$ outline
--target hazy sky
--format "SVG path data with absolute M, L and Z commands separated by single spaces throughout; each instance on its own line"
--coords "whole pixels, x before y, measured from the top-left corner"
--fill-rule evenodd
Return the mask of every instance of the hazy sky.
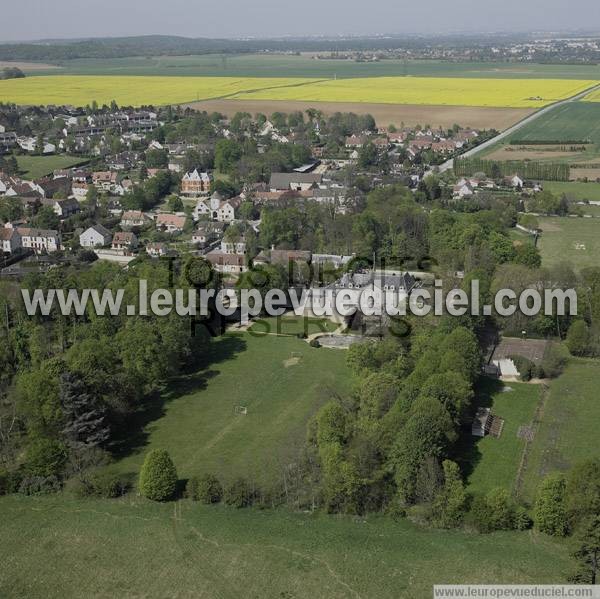
M 600 2 L 596 0 L 297 0 L 213 0 L 6 0 L 0 0 L 0 42 L 26 39 L 113 36 L 152 34 L 173 34 L 194 37 L 215 37 L 358 34 L 391 33 L 443 33 L 455 31 L 532 31 L 600 28 Z

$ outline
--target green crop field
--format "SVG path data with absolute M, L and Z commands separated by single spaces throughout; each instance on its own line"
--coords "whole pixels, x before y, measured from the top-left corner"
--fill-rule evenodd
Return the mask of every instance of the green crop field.
M 431 597 L 433 583 L 489 583 L 493 581 L 524 584 L 563 582 L 571 567 L 567 545 L 531 532 L 508 532 L 483 535 L 420 529 L 405 520 L 395 522 L 388 517 L 374 516 L 356 518 L 292 513 L 283 511 L 236 510 L 224 507 L 208 507 L 184 501 L 157 505 L 131 497 L 120 500 L 73 500 L 60 495 L 46 498 L 8 497 L 0 499 L 0 562 L 0 596 L 13 599 L 65 599 L 85 597 L 204 598 L 346 598 L 409 599 Z
M 384 60 L 377 62 L 357 62 L 345 60 L 316 59 L 309 55 L 244 54 L 240 55 L 231 55 L 207 54 L 209 55 L 137 57 L 110 59 L 74 59 L 59 63 L 60 73 L 76 75 L 126 75 L 264 77 L 290 77 L 343 78 L 388 76 L 449 77 L 528 79 L 535 78 L 568 79 L 600 79 L 600 65 L 563 65 L 478 62 L 453 62 L 430 60 Z M 57 74 L 56 68 L 44 70 L 43 65 L 34 74 Z
M 295 461 L 305 439 L 307 421 L 333 393 L 346 393 L 351 383 L 351 375 L 345 364 L 346 352 L 323 348 L 317 350 L 298 338 L 246 333 L 230 333 L 213 342 L 211 353 L 215 360 L 196 375 L 171 385 L 152 408 L 152 414 L 139 438 L 129 440 L 122 452 L 129 454 L 111 467 L 123 473 L 137 473 L 147 451 L 156 447 L 169 450 L 182 477 L 213 471 L 226 481 L 239 476 L 246 476 L 266 487 L 279 477 L 283 465 Z M 236 406 L 248 407 L 247 415 L 235 414 Z
M 65 169 L 88 162 L 80 157 L 73 157 L 64 155 L 48 156 L 35 156 L 23 155 L 17 157 L 17 163 L 22 175 L 29 179 L 36 179 L 51 174 L 57 169 Z
M 600 103 L 590 102 L 573 102 L 558 107 L 541 116 L 533 122 L 521 128 L 512 135 L 511 139 L 525 142 L 530 141 L 543 141 L 552 142 L 589 140 L 594 143 L 600 144 Z
M 543 232 L 538 243 L 544 266 L 552 266 L 563 262 L 567 262 L 577 269 L 589 266 L 597 266 L 600 261 L 600 219 L 590 218 L 547 217 L 538 219 Z
M 550 382 L 549 394 L 546 400 L 539 430 L 533 442 L 524 479 L 524 489 L 526 498 L 533 499 L 537 485 L 543 476 L 554 470 L 567 470 L 576 463 L 587 459 L 600 457 L 600 446 L 598 442 L 598 424 L 600 420 L 600 399 L 598 395 L 598 371 L 600 364 L 598 360 L 572 358 L 564 373 L 557 379 Z
M 478 406 L 490 407 L 493 414 L 504 419 L 504 427 L 500 439 L 489 436 L 478 438 L 466 435 L 461 448 L 460 462 L 467 476 L 468 490 L 473 493 L 486 493 L 497 486 L 512 492 L 514 488 L 525 441 L 517 436 L 519 427 L 531 424 L 540 395 L 540 386 L 518 383 L 503 384 L 493 379 L 482 379 L 476 390 L 476 402 Z

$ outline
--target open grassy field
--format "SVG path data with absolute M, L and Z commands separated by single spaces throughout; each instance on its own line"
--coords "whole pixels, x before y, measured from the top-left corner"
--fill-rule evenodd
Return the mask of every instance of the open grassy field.
M 598 424 L 600 420 L 600 398 L 598 394 L 598 372 L 600 361 L 588 359 L 578 359 L 572 358 L 564 373 L 557 379 L 550 382 L 550 390 L 544 405 L 543 415 L 539 430 L 533 442 L 524 479 L 524 489 L 526 497 L 533 499 L 537 485 L 543 476 L 554 470 L 567 470 L 576 463 L 589 458 L 600 457 L 600 446 L 598 442 Z
M 429 105 L 522 108 L 537 108 L 573 95 L 591 86 L 594 82 L 590 80 L 575 80 L 539 79 L 525 80 L 419 77 L 388 77 L 330 80 L 294 78 L 179 77 L 83 76 L 59 76 L 53 77 L 31 77 L 0 82 L 0 101 L 22 104 L 66 104 L 85 105 L 95 100 L 102 105 L 114 99 L 121 105 L 131 105 L 181 103 L 204 99 L 234 98 L 248 100 L 277 100 Z
M 453 78 L 397 77 L 380 77 L 377 78 L 332 80 L 317 82 L 308 86 L 280 88 L 276 90 L 263 89 L 259 91 L 240 94 L 234 97 L 243 97 L 249 99 L 315 101 L 365 102 L 406 104 L 507 107 L 520 108 L 538 108 L 572 96 L 592 86 L 595 82 L 590 80 L 578 81 L 554 80 L 508 80 Z
M 288 77 L 345 78 L 385 76 L 452 77 L 525 79 L 537 78 L 566 79 L 600 79 L 600 67 L 596 65 L 563 65 L 484 62 L 454 62 L 431 60 L 384 60 L 377 62 L 357 62 L 345 60 L 323 59 L 316 60 L 312 54 L 304 53 L 300 55 L 263 54 L 220 55 L 216 54 L 189 56 L 157 56 L 104 59 L 76 59 L 62 61 L 56 65 L 32 64 L 32 68 L 38 74 L 54 74 L 58 66 L 63 74 L 84 75 L 213 76 L 254 77 Z
M 468 492 L 484 494 L 496 487 L 502 487 L 510 492 L 514 490 L 521 457 L 525 446 L 525 440 L 517 436 L 520 427 L 531 424 L 540 395 L 540 386 L 522 383 L 503 384 L 495 379 L 482 378 L 476 390 L 476 405 L 491 408 L 493 414 L 504 419 L 504 427 L 500 439 L 489 436 L 478 438 L 465 434 L 461 450 L 460 461 L 466 475 Z
M 16 157 L 19 169 L 24 177 L 30 179 L 36 179 L 52 173 L 55 169 L 63 169 L 78 165 L 87 162 L 80 157 L 75 157 L 63 155 L 49 156 L 35 156 L 24 155 Z
M 543 232 L 538 243 L 544 266 L 551 266 L 564 262 L 568 262 L 577 269 L 589 266 L 597 266 L 600 261 L 600 219 L 594 219 L 559 217 L 545 217 L 539 219 L 540 227 Z
M 56 599 L 114 597 L 236 599 L 240 597 L 268 599 L 326 597 L 330 599 L 410 599 L 431 597 L 434 583 L 562 583 L 571 567 L 566 544 L 531 532 L 510 532 L 481 535 L 420 529 L 409 523 L 376 516 L 358 518 L 211 507 L 186 502 L 154 504 L 136 499 L 75 501 L 62 496 L 35 499 L 17 496 L 0 498 L 0 562 L 0 595 L 7 599 Z
M 245 475 L 265 487 L 279 478 L 283 466 L 295 461 L 306 437 L 306 422 L 333 393 L 347 393 L 351 384 L 351 375 L 345 364 L 345 352 L 312 348 L 305 342 L 296 338 L 246 333 L 229 333 L 211 344 L 212 363 L 196 374 L 170 386 L 142 419 L 143 430 L 138 439 L 127 438 L 123 449 L 124 457 L 112 467 L 122 473 L 138 473 L 146 451 L 155 448 L 165 448 L 170 452 L 182 477 L 214 471 L 226 480 Z M 236 405 L 248 407 L 248 415 L 235 414 Z
M 521 128 L 512 135 L 511 139 L 525 142 L 530 141 L 545 141 L 550 142 L 573 141 L 583 141 L 588 140 L 596 144 L 600 143 L 600 104 L 591 102 L 572 102 L 558 107 L 541 116 L 533 122 Z
M 569 199 L 578 200 L 600 201 L 600 184 L 595 182 L 565 182 L 543 181 L 543 188 L 550 191 L 555 194 L 560 195 L 565 194 Z M 585 211 L 594 207 L 582 207 Z

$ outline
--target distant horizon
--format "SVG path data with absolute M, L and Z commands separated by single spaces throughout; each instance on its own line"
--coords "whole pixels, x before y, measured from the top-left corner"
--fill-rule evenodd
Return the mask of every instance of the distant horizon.
M 4 43 L 162 35 L 196 38 L 221 39 L 275 39 L 299 37 L 373 37 L 387 31 L 398 32 L 388 35 L 484 35 L 489 32 L 519 33 L 542 32 L 571 33 L 585 31 L 594 23 L 600 23 L 600 4 L 595 0 L 573 0 L 568 4 L 561 0 L 505 0 L 501 3 L 484 0 L 432 0 L 427 3 L 393 2 L 389 0 L 372 0 L 367 6 L 358 0 L 306 0 L 300 5 L 289 0 L 263 0 L 260 6 L 238 0 L 222 0 L 212 3 L 200 3 L 196 0 L 170 0 L 169 4 L 158 0 L 107 0 L 92 9 L 80 0 L 22 0 L 3 6 L 0 24 L 0 39 Z
M 340 33 L 336 34 L 284 34 L 276 36 L 270 35 L 239 35 L 217 36 L 203 36 L 172 33 L 137 33 L 113 35 L 103 34 L 71 37 L 66 36 L 7 39 L 0 37 L 0 44 L 4 45 L 13 44 L 53 44 L 64 42 L 74 43 L 98 40 L 106 40 L 148 38 L 178 38 L 190 40 L 218 40 L 241 41 L 246 40 L 269 41 L 290 39 L 297 40 L 373 39 L 381 39 L 421 38 L 425 39 L 448 38 L 474 38 L 492 36 L 499 38 L 512 36 L 519 37 L 527 36 L 536 37 L 558 36 L 600 38 L 600 30 L 572 29 L 558 30 L 530 29 L 516 30 L 485 30 L 481 29 L 477 32 L 465 30 L 450 30 L 434 32 L 417 31 L 409 32 Z

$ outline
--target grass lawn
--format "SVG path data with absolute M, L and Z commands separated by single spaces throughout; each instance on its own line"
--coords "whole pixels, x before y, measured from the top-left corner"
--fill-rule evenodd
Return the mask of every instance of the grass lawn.
M 555 194 L 560 195 L 565 194 L 569 199 L 578 200 L 583 200 L 600 201 L 600 183 L 592 182 L 562 182 L 544 181 L 543 184 L 544 189 L 550 191 Z M 582 207 L 585 213 L 588 207 Z
M 346 393 L 351 385 L 351 375 L 345 364 L 345 352 L 310 347 L 306 342 L 293 337 L 281 337 L 232 332 L 212 342 L 210 353 L 212 362 L 196 374 L 171 384 L 144 418 L 145 425 L 139 438 L 129 438 L 123 452 L 128 455 L 110 467 L 124 473 L 138 473 L 146 451 L 155 448 L 164 448 L 170 452 L 182 478 L 205 472 L 214 472 L 226 481 L 238 476 L 245 476 L 266 487 L 279 478 L 283 466 L 295 462 L 304 443 L 307 421 L 335 392 Z M 236 406 L 247 406 L 247 415 L 235 414 Z
M 600 423 L 600 398 L 598 394 L 598 373 L 600 366 L 600 360 L 578 359 L 573 358 L 562 376 L 550 382 L 549 389 L 539 430 L 533 442 L 527 469 L 524 478 L 524 490 L 529 499 L 534 497 L 536 488 L 542 477 L 554 470 L 567 470 L 579 461 L 600 456 L 600 446 L 598 442 L 598 423 Z
M 354 518 L 203 506 L 186 501 L 155 505 L 138 499 L 76 501 L 63 496 L 33 498 L 15 496 L 0 498 L 0 562 L 0 595 L 14 599 L 102 597 L 143 597 L 147 599 L 171 597 L 235 599 L 240 598 L 381 598 L 410 599 L 430 597 L 434 583 L 562 583 L 571 567 L 565 544 L 531 532 L 510 532 L 482 535 L 419 529 L 405 520 L 397 522 L 381 516 Z
M 24 177 L 28 179 L 37 179 L 47 175 L 52 174 L 55 169 L 65 169 L 88 162 L 80 157 L 75 157 L 63 155 L 39 156 L 22 155 L 16 157 L 19 169 Z
M 493 414 L 504 419 L 504 428 L 500 438 L 491 437 L 477 438 L 470 435 L 470 431 L 465 431 L 460 460 L 466 474 L 468 492 L 484 494 L 496 487 L 501 487 L 511 492 L 513 491 L 525 441 L 517 437 L 518 427 L 529 425 L 532 421 L 540 395 L 540 386 L 521 383 L 512 383 L 504 384 L 493 379 L 482 378 L 476 390 L 476 405 L 490 407 Z
M 539 239 L 538 246 L 540 250 L 543 266 L 552 266 L 563 262 L 567 262 L 577 269 L 598 265 L 600 258 L 600 219 L 560 217 L 545 217 L 539 219 L 540 227 L 543 232 Z

